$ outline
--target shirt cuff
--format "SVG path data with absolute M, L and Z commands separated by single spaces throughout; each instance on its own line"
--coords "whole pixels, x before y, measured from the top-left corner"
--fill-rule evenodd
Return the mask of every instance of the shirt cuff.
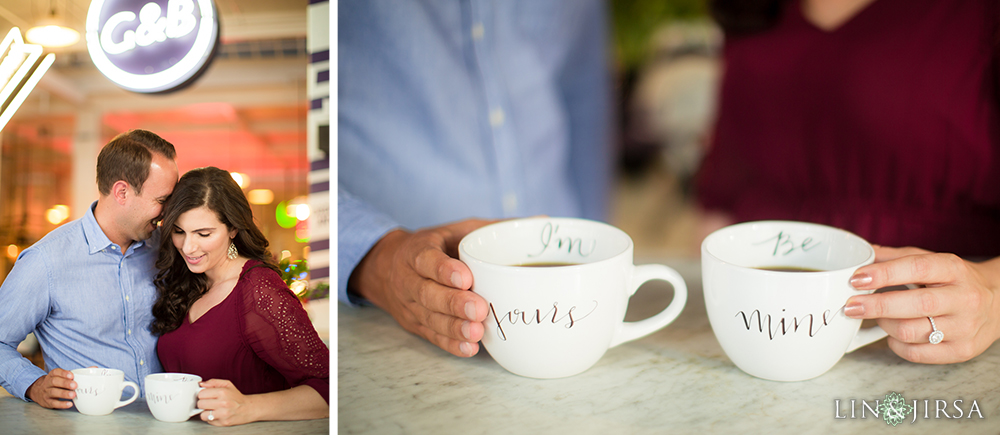
M 21 399 L 27 401 L 33 401 L 27 395 L 27 391 L 34 382 L 39 378 L 46 375 L 46 372 L 34 365 L 28 362 L 26 366 L 13 376 L 11 378 L 9 385 L 5 385 L 5 388 L 9 386 L 8 393 Z
M 351 274 L 363 258 L 379 240 L 392 230 L 399 228 L 399 224 L 385 214 L 375 211 L 364 203 L 356 200 L 340 189 L 338 201 L 338 298 L 341 302 L 353 306 L 359 306 L 367 302 L 362 298 L 348 293 L 347 286 Z

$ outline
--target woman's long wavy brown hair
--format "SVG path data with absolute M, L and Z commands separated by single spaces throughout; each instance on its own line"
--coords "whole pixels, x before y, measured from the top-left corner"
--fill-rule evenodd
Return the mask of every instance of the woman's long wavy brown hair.
M 159 254 L 156 265 L 159 270 L 154 281 L 159 295 L 152 309 L 155 318 L 151 326 L 151 331 L 158 335 L 175 330 L 181 325 L 190 308 L 208 289 L 206 276 L 202 273 L 194 273 L 189 270 L 184 259 L 173 244 L 172 236 L 177 219 L 187 211 L 204 206 L 213 211 L 229 231 L 236 228 L 237 232 L 233 242 L 242 256 L 259 261 L 266 267 L 279 271 L 268 250 L 269 243 L 255 223 L 249 203 L 239 186 L 227 171 L 212 166 L 189 171 L 180 178 L 171 196 L 164 205 Z

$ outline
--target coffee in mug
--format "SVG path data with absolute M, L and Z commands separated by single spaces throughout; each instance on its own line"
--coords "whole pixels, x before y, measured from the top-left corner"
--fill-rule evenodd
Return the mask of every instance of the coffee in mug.
M 70 371 L 74 374 L 73 381 L 77 382 L 76 395 L 73 402 L 79 412 L 86 415 L 98 416 L 110 414 L 113 410 L 131 403 L 139 396 L 139 388 L 136 383 L 124 380 L 124 372 L 116 369 L 100 368 L 81 368 Z M 132 395 L 129 399 L 122 401 L 120 400 L 126 387 L 130 387 L 134 390 Z
M 682 312 L 687 296 L 686 284 L 677 272 L 663 265 L 633 265 L 633 242 L 626 233 L 608 224 L 583 219 L 542 217 L 503 221 L 479 228 L 464 237 L 459 246 L 460 259 L 468 265 L 473 275 L 472 289 L 489 303 L 482 343 L 491 356 L 505 369 L 521 376 L 537 378 L 555 378 L 571 376 L 583 372 L 595 364 L 609 348 L 648 335 L 671 323 Z M 644 282 L 655 279 L 666 281 L 673 286 L 674 298 L 664 310 L 650 318 L 636 322 L 624 322 L 628 300 Z M 544 266 L 522 267 L 531 264 Z
M 732 225 L 712 233 L 702 243 L 702 266 L 704 297 L 712 329 L 727 356 L 744 372 L 763 379 L 782 381 L 800 381 L 820 376 L 834 366 L 843 355 L 886 336 L 881 328 L 876 327 L 860 330 L 861 320 L 847 317 L 843 311 L 847 301 L 852 295 L 872 293 L 855 290 L 848 281 L 859 267 L 873 263 L 875 254 L 869 243 L 850 232 L 819 224 L 785 221 L 760 221 Z
M 158 420 L 166 422 L 183 422 L 203 411 L 197 408 L 197 394 L 205 388 L 198 386 L 203 379 L 199 376 L 183 373 L 158 373 L 145 376 L 146 402 L 153 416 Z
M 818 269 L 802 267 L 786 266 L 768 266 L 766 267 L 758 267 L 757 269 L 773 271 L 782 272 L 819 272 L 823 270 Z

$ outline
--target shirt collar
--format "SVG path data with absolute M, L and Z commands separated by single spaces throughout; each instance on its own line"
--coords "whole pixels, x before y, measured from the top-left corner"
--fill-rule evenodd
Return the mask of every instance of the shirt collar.
M 88 209 L 82 221 L 85 238 L 88 244 L 90 254 L 95 254 L 116 245 L 108 238 L 97 222 L 94 212 L 98 201 L 94 201 Z M 134 250 L 145 245 L 145 241 L 135 241 L 130 245 L 129 250 Z

